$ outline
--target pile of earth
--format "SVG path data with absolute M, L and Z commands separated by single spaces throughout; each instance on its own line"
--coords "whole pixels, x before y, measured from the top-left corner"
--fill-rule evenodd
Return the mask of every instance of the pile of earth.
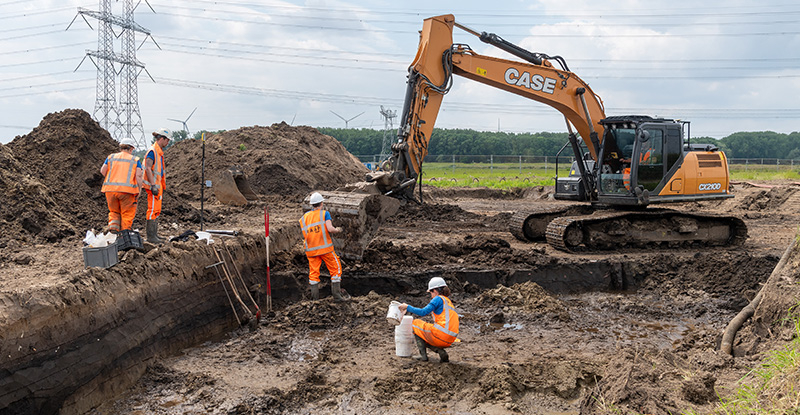
M 100 226 L 106 222 L 107 209 L 105 199 L 100 192 L 102 180 L 99 170 L 107 155 L 117 151 L 117 143 L 84 110 L 68 109 L 60 112 L 48 114 L 29 134 L 17 137 L 11 142 L 0 148 L 0 190 L 11 203 L 0 204 L 0 245 L 12 240 L 30 243 L 55 242 L 69 236 L 78 235 L 85 229 Z
M 86 112 L 76 108 L 46 115 L 29 134 L 17 137 L 6 145 L 0 145 L 0 190 L 12 203 L 0 203 L 0 247 L 4 247 L 13 240 L 26 244 L 53 243 L 72 237 L 82 237 L 88 229 L 102 230 L 106 226 L 108 209 L 101 189 L 103 178 L 99 171 L 107 155 L 118 151 L 117 142 Z M 282 123 L 267 127 L 254 126 L 212 135 L 206 138 L 206 179 L 212 179 L 216 173 L 235 165 L 244 169 L 255 193 L 285 198 L 300 198 L 313 189 L 330 190 L 363 178 L 366 168 L 336 140 L 310 127 L 294 127 Z M 192 204 L 200 201 L 199 189 L 201 180 L 202 144 L 199 140 L 184 140 L 165 149 L 165 162 L 167 166 L 167 188 L 163 202 L 161 220 L 165 223 L 191 224 L 200 222 L 200 213 Z M 140 197 L 134 229 L 143 228 L 146 205 L 144 197 Z M 213 212 L 206 211 L 204 218 L 206 222 L 217 222 L 220 218 Z M 213 201 L 209 191 L 206 195 L 209 202 Z
M 477 305 L 487 310 L 495 310 L 492 322 L 503 323 L 504 313 L 533 313 L 537 315 L 555 315 L 557 319 L 564 321 L 569 320 L 569 315 L 561 302 L 549 294 L 540 286 L 534 282 L 524 282 L 508 287 L 500 285 L 492 289 L 482 292 L 476 300 Z
M 233 166 L 239 167 L 247 177 L 250 186 L 255 193 L 261 195 L 279 194 L 284 197 L 302 198 L 313 190 L 333 190 L 346 184 L 363 180 L 367 168 L 335 139 L 320 133 L 314 128 L 303 126 L 293 127 L 283 122 L 269 127 L 255 126 L 208 135 L 205 139 L 205 180 L 217 181 L 221 173 Z M 174 144 L 165 154 L 168 172 L 168 188 L 187 198 L 198 198 L 203 162 L 203 142 L 198 140 L 185 140 Z
M 740 200 L 738 208 L 750 211 L 774 211 L 783 204 L 793 195 L 799 190 L 797 188 L 789 187 L 775 187 L 762 190 L 754 194 L 747 195 Z

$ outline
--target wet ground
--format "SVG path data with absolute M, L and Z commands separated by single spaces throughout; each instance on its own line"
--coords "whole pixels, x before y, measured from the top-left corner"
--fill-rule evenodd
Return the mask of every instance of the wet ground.
M 434 194 L 435 198 L 428 207 L 416 207 L 385 225 L 360 263 L 345 263 L 344 287 L 354 296 L 348 303 L 335 303 L 327 294 L 328 286 L 322 287 L 323 299 L 313 302 L 301 291 L 275 304 L 274 312 L 265 316 L 256 330 L 240 329 L 221 339 L 154 362 L 138 385 L 94 413 L 144 413 L 167 414 L 209 413 L 360 414 L 366 413 L 495 414 L 516 413 L 533 414 L 602 413 L 621 406 L 638 413 L 675 413 L 687 410 L 708 411 L 718 394 L 727 391 L 756 363 L 760 342 L 739 342 L 736 347 L 737 359 L 716 352 L 723 327 L 749 300 L 772 271 L 797 219 L 795 211 L 778 207 L 782 232 L 775 232 L 774 212 L 741 210 L 742 203 L 729 208 L 750 217 L 751 238 L 742 248 L 589 254 L 581 256 L 560 253 L 544 245 L 516 242 L 501 226 L 518 201 Z M 449 349 L 451 363 L 441 364 L 435 355 L 426 363 L 395 355 L 394 328 L 385 318 L 390 301 L 397 300 L 422 307 L 429 299 L 423 285 L 432 276 L 444 276 L 455 292 L 451 297 L 461 316 L 460 342 Z M 305 265 L 301 252 L 284 255 L 272 268 L 302 281 Z M 401 289 L 386 282 L 393 278 L 402 279 Z

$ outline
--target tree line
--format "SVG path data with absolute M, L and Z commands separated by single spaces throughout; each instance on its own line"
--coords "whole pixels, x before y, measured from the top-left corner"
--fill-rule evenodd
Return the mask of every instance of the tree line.
M 546 132 L 528 133 L 490 132 L 465 129 L 435 129 L 429 142 L 428 153 L 435 155 L 510 155 L 537 156 L 554 156 L 568 140 L 567 132 L 557 133 Z M 718 140 L 710 137 L 691 137 L 692 143 L 714 144 L 724 151 L 729 158 L 759 158 L 800 159 L 800 131 L 787 134 L 768 131 L 760 132 L 738 132 Z M 334 137 L 353 155 L 373 155 L 381 153 L 384 139 L 384 131 L 364 128 L 360 129 L 351 129 L 319 127 L 321 133 Z M 387 132 L 389 144 L 396 142 L 396 131 Z M 572 154 L 568 148 L 566 154 Z

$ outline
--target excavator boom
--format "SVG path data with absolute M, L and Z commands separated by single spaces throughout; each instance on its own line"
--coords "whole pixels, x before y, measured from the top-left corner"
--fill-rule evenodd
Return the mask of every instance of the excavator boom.
M 529 51 L 490 33 L 478 32 L 456 22 L 452 14 L 425 19 L 416 56 L 410 65 L 405 100 L 396 142 L 392 147 L 392 155 L 379 172 L 368 175 L 367 181 L 374 181 L 381 193 L 411 200 L 422 171 L 422 167 L 444 95 L 448 93 L 456 75 L 548 105 L 564 115 L 574 160 L 570 176 L 556 179 L 555 198 L 591 203 L 591 210 L 575 206 L 518 213 L 512 218 L 511 233 L 523 240 L 548 239 L 555 248 L 577 251 L 579 246 L 604 249 L 614 246 L 615 239 L 621 247 L 658 244 L 737 245 L 746 239 L 746 228 L 741 220 L 731 220 L 699 214 L 683 215 L 679 213 L 594 215 L 592 222 L 577 216 L 569 220 L 557 220 L 567 215 L 592 213 L 596 207 L 643 208 L 652 203 L 681 202 L 731 198 L 726 155 L 713 146 L 692 144 L 684 134 L 685 122 L 639 115 L 606 117 L 602 101 L 582 79 L 570 70 L 563 58 Z M 520 61 L 480 55 L 464 44 L 453 44 L 453 27 L 461 28 L 481 40 L 517 57 Z M 613 242 L 591 245 L 614 223 L 626 229 L 614 229 L 607 239 Z

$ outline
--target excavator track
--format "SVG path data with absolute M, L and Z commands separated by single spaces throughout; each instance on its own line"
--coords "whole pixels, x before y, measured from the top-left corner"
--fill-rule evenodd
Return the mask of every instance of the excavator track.
M 509 230 L 513 236 L 522 241 L 529 242 L 545 240 L 547 227 L 550 222 L 556 218 L 563 216 L 583 215 L 587 215 L 593 212 L 592 206 L 585 204 L 574 205 L 542 207 L 537 209 L 517 212 L 511 217 L 509 224 Z
M 741 219 L 729 216 L 678 212 L 673 210 L 654 210 L 638 212 L 601 212 L 588 216 L 565 216 L 554 219 L 547 227 L 546 235 L 548 243 L 555 248 L 566 252 L 587 251 L 600 251 L 624 248 L 678 248 L 688 246 L 702 247 L 715 246 L 740 246 L 747 238 L 747 227 Z

